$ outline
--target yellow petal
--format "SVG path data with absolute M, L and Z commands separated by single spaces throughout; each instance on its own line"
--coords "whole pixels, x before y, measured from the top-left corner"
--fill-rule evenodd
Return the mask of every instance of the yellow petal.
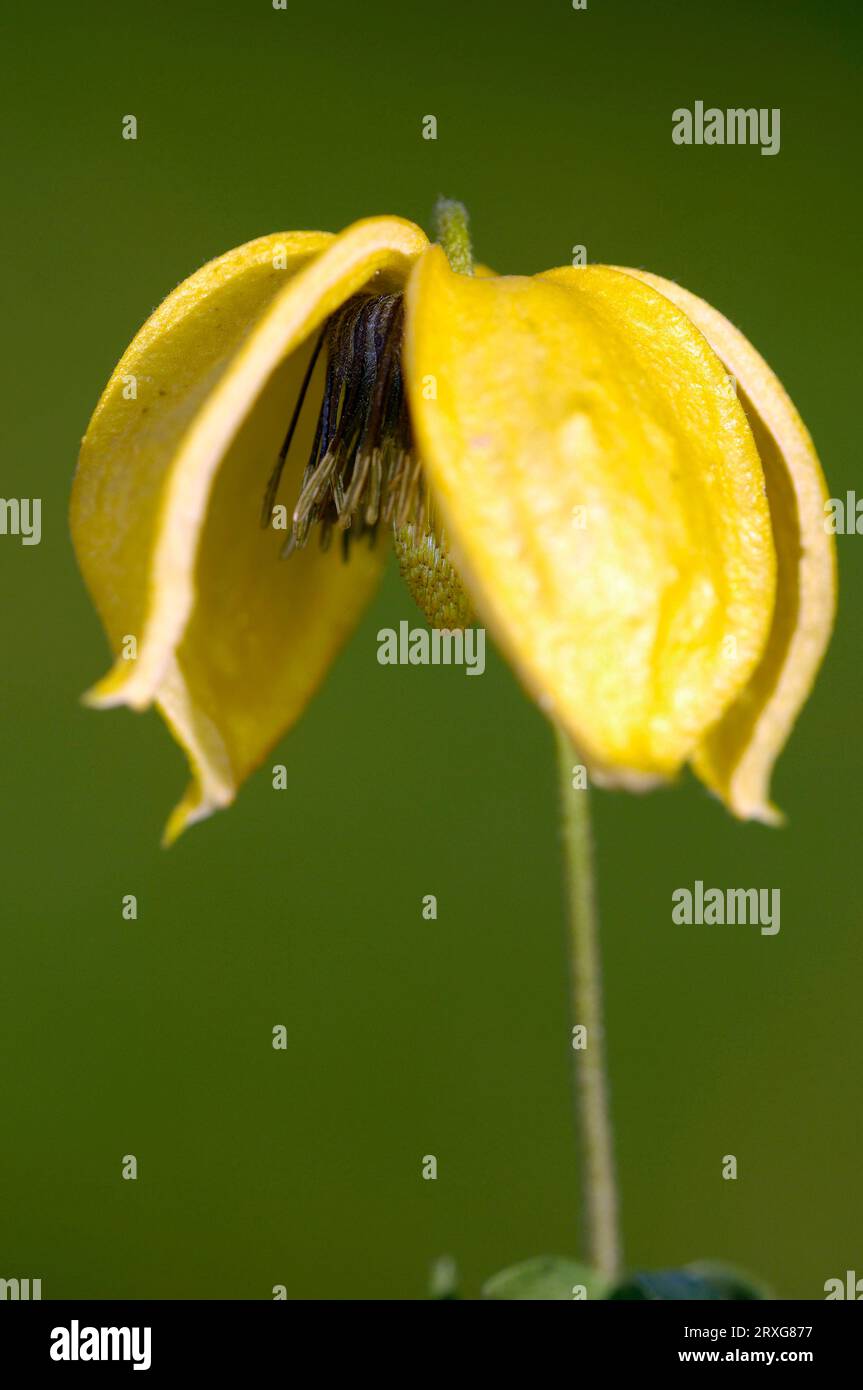
M 702 332 L 735 380 L 737 392 L 750 424 L 766 476 L 778 562 L 777 598 L 770 636 L 763 655 L 746 688 L 701 745 L 693 761 L 698 774 L 740 816 L 774 823 L 781 818 L 769 798 L 771 770 L 811 689 L 832 632 L 836 601 L 835 541 L 824 525 L 824 506 L 828 492 L 812 440 L 780 382 L 750 343 L 729 321 L 702 300 L 673 283 L 645 272 L 628 270 L 675 302 Z
M 215 261 L 180 286 L 139 333 L 112 376 L 83 442 L 72 502 L 72 532 L 79 561 L 118 658 L 110 674 L 89 694 L 92 704 L 143 707 L 155 698 L 193 765 L 194 782 L 168 828 L 170 839 L 187 823 L 230 801 L 238 784 L 300 713 L 371 594 L 383 556 L 354 546 L 350 564 L 314 545 L 282 562 L 277 556 L 285 531 L 260 530 L 259 519 L 264 489 L 288 424 L 318 327 L 339 304 L 370 282 L 384 290 L 400 286 L 412 262 L 428 245 L 422 231 L 398 219 L 380 218 L 357 224 L 336 238 L 315 232 L 264 237 Z M 322 366 L 321 362 L 283 480 L 279 498 L 292 510 L 309 447 Z M 123 660 L 123 638 L 137 638 L 137 660 Z M 137 384 L 137 398 L 127 399 L 130 378 Z
M 356 224 L 336 238 L 320 233 L 283 234 L 254 241 L 209 264 L 175 290 L 137 336 L 118 365 L 96 409 L 83 442 L 72 500 L 72 532 L 82 569 L 116 649 L 126 632 L 138 636 L 138 656 L 134 664 L 121 659 L 91 694 L 94 705 L 125 703 L 140 709 L 152 699 L 189 616 L 194 596 L 193 575 L 198 533 L 219 463 L 274 370 L 335 308 L 374 276 L 401 278 L 428 243 L 419 228 L 395 218 L 377 218 Z M 287 269 L 274 268 L 274 253 L 284 248 Z M 130 377 L 137 383 L 137 400 L 123 397 Z
M 232 800 L 235 790 L 304 710 L 373 595 L 387 552 L 386 544 L 352 546 L 349 563 L 343 561 L 338 540 L 324 553 L 313 534 L 308 545 L 285 559 L 279 555 L 287 532 L 260 528 L 261 499 L 297 395 L 310 351 L 305 347 L 279 367 L 220 465 L 200 538 L 194 580 L 197 597 L 181 641 L 158 690 L 157 704 L 189 757 L 195 778 L 169 823 L 165 837 L 169 843 L 187 825 Z M 319 399 L 308 399 L 277 496 L 289 517 L 299 494 L 303 469 L 310 452 Z
M 675 772 L 746 682 L 762 652 L 773 611 L 775 562 L 763 475 L 749 427 L 720 362 L 685 315 L 655 290 L 617 271 L 592 267 L 554 271 L 543 277 L 482 279 L 454 275 L 434 248 L 417 265 L 409 281 L 406 347 L 411 411 L 420 451 L 455 558 L 477 607 L 543 709 L 565 726 L 596 774 L 625 785 L 640 786 Z

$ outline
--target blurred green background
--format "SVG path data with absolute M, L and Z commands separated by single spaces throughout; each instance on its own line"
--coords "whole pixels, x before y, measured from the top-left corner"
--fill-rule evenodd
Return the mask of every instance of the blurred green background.
M 42 545 L 1 537 L 3 676 L 0 1276 L 42 1277 L 44 1297 L 267 1297 L 278 1282 L 295 1298 L 421 1298 L 432 1259 L 454 1254 L 470 1295 L 491 1272 L 538 1252 L 577 1253 L 580 1240 L 553 748 L 550 732 L 499 659 L 476 681 L 456 669 L 379 668 L 376 630 L 418 616 L 394 573 L 307 715 L 280 748 L 291 788 L 277 794 L 263 770 L 227 811 L 162 852 L 160 828 L 186 781 L 181 756 L 156 715 L 85 712 L 77 697 L 108 665 L 107 647 L 73 562 L 65 513 L 78 442 L 114 362 L 152 306 L 207 258 L 266 231 L 342 227 L 360 216 L 391 211 L 425 223 L 441 192 L 469 203 L 478 255 L 499 270 L 529 272 L 567 262 L 579 242 L 591 259 L 651 268 L 706 296 L 744 329 L 779 372 L 815 436 L 835 496 L 858 483 L 859 443 L 849 409 L 859 391 L 859 7 L 830 0 L 710 0 L 511 3 L 288 3 L 201 0 L 128 6 L 16 7 L 2 100 L 6 158 L 3 495 L 43 497 Z M 859 624 L 861 538 L 839 537 L 842 613 L 828 662 L 777 775 L 776 794 L 791 820 L 784 832 L 735 824 L 692 779 L 650 798 L 595 796 L 611 1061 L 628 1263 L 654 1267 L 706 1256 L 730 1259 L 767 1277 L 782 1295 L 821 1298 L 825 1279 L 863 1268 L 859 1173 L 861 1065 Z M 669 895 L 699 877 L 709 885 L 782 887 L 782 932 L 672 926 Z M 695 103 L 782 108 L 782 153 L 672 145 L 671 110 Z M 723 1154 L 738 1155 L 739 1181 L 720 1179 Z M 139 921 L 120 918 L 125 893 L 138 894 Z M 138 1182 L 120 1180 L 125 1153 L 138 1156 Z M 421 1157 L 438 1156 L 438 1182 L 421 1180 Z M 138 116 L 137 143 L 120 138 L 124 114 Z M 438 141 L 421 139 L 422 116 L 438 116 Z M 438 921 L 421 919 L 425 893 L 438 895 Z M 287 1052 L 270 1047 L 276 1023 L 288 1027 Z

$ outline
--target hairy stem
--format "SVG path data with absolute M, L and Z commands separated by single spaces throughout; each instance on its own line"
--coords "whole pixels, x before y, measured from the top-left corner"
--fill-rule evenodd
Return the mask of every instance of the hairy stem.
M 435 223 L 436 237 L 446 254 L 451 268 L 455 272 L 469 275 L 473 273 L 473 263 L 467 210 L 461 202 L 440 198 L 435 205 Z
M 586 1212 L 588 1255 L 591 1265 L 609 1281 L 618 1277 L 621 1270 L 621 1246 L 613 1142 L 605 1052 L 599 936 L 589 789 L 573 787 L 573 769 L 580 761 L 567 735 L 556 728 L 568 910 L 568 936 L 572 989 L 573 1023 L 584 1026 L 587 1044 L 581 1049 L 573 1048 L 575 1095 L 582 1151 L 584 1208 Z

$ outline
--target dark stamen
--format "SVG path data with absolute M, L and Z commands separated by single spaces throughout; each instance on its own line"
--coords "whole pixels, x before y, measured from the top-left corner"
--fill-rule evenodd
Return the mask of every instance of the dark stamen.
M 274 503 L 287 457 L 298 423 L 311 378 L 323 344 L 325 333 L 325 328 L 319 335 L 302 382 L 299 395 L 284 442 L 280 450 L 276 464 L 268 482 L 262 508 L 261 525 L 266 528 L 271 522 Z
M 326 323 L 312 354 L 282 449 L 267 487 L 262 510 L 262 524 L 269 525 L 278 488 L 321 347 L 326 345 L 326 380 L 312 448 L 293 513 L 291 534 L 282 552 L 284 556 L 307 543 L 313 527 L 318 526 L 320 546 L 328 548 L 334 532 L 341 533 L 342 553 L 347 559 L 353 538 L 367 537 L 373 545 L 381 522 L 404 526 L 418 513 L 423 497 L 422 470 L 414 454 L 401 366 L 404 313 L 401 295 L 358 295 L 347 301 Z

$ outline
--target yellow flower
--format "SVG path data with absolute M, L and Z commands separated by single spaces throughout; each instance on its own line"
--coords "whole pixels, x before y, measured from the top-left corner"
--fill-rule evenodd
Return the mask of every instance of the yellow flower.
M 832 625 L 835 583 L 832 540 L 823 527 L 824 482 L 810 438 L 778 381 L 744 337 L 706 303 L 654 275 L 602 266 L 557 269 L 531 278 L 458 273 L 415 224 L 386 216 L 359 222 L 340 234 L 294 233 L 261 237 L 211 262 L 178 287 L 140 330 L 111 377 L 84 437 L 72 500 L 72 533 L 81 568 L 118 659 L 86 699 L 95 706 L 158 707 L 189 758 L 194 780 L 165 830 L 167 839 L 234 798 L 237 788 L 299 716 L 372 594 L 386 556 L 386 532 L 397 526 L 403 563 L 430 615 L 463 622 L 473 607 L 543 710 L 569 733 L 596 781 L 638 789 L 672 778 L 688 760 L 736 816 L 773 820 L 769 774 L 816 674 Z M 419 559 L 432 555 L 431 593 Z

